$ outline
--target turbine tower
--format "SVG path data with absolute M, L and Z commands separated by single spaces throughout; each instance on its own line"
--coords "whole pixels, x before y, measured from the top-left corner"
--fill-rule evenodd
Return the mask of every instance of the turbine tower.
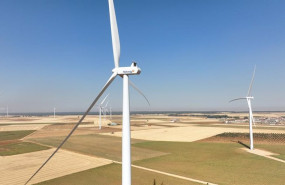
M 109 4 L 109 9 L 111 29 L 112 43 L 113 47 L 114 61 L 115 68 L 112 70 L 112 74 L 100 92 L 76 125 L 74 127 L 71 131 L 51 155 L 39 168 L 27 181 L 25 184 L 29 183 L 32 179 L 47 163 L 57 152 L 69 138 L 78 127 L 79 125 L 84 119 L 91 110 L 96 103 L 116 77 L 119 76 L 123 78 L 123 115 L 122 138 L 122 185 L 131 185 L 131 144 L 130 139 L 131 141 L 130 134 L 130 116 L 129 85 L 129 75 L 139 75 L 141 72 L 141 70 L 134 61 L 130 67 L 119 67 L 120 51 L 120 45 L 119 36 L 116 18 L 114 5 L 113 0 L 108 0 Z M 142 94 L 149 104 L 149 103 L 145 96 L 131 83 L 131 87 L 132 86 Z
M 256 65 L 254 68 L 253 74 L 249 88 L 248 92 L 246 97 L 239 98 L 231 100 L 230 102 L 232 102 L 238 100 L 246 100 L 248 105 L 249 113 L 249 125 L 250 141 L 250 150 L 253 150 L 254 149 L 253 142 L 253 132 L 252 125 L 254 121 L 253 115 L 252 111 L 251 100 L 255 99 L 254 98 L 251 94 L 252 87 L 254 80 L 256 68 Z

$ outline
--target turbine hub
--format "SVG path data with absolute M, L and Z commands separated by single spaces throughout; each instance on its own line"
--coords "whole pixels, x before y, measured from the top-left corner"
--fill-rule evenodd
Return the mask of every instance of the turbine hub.
M 141 73 L 141 70 L 138 66 L 137 68 L 137 63 L 135 62 L 133 62 L 130 67 L 121 67 L 115 68 L 111 71 L 116 72 L 117 72 L 118 75 L 137 75 Z

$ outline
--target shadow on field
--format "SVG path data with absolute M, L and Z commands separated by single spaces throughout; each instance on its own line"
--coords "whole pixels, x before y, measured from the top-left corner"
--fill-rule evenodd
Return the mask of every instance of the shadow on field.
M 250 149 L 250 147 L 244 143 L 240 141 L 238 141 L 238 143 L 249 149 Z

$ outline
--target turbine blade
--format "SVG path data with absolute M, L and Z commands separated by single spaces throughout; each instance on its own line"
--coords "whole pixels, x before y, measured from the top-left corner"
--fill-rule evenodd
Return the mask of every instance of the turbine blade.
M 105 106 L 105 109 L 108 105 L 109 101 L 108 100 Z
M 40 167 L 28 180 L 25 184 L 25 185 L 30 182 L 35 175 L 45 166 L 48 162 L 57 152 L 69 138 L 77 128 L 79 125 L 84 119 L 91 110 L 96 103 L 104 92 L 113 81 L 117 75 L 116 73 L 113 73 L 107 82 L 103 87 L 101 91 L 97 96 L 95 99 L 84 114 L 79 121 L 74 127 L 71 131 L 67 136 L 57 148 L 51 155 Z
M 100 105 L 101 105 L 105 102 L 106 98 L 110 95 L 108 93 L 105 98 L 103 100 Z
M 120 42 L 118 30 L 117 24 L 115 11 L 114 4 L 113 0 L 109 0 L 109 8 L 110 20 L 111 30 L 112 42 L 113 50 L 114 60 L 115 68 L 117 68 L 119 67 L 120 53 Z
M 243 98 L 237 98 L 229 101 L 229 103 L 235 101 L 239 100 L 246 99 L 245 97 Z
M 133 82 L 129 80 L 129 84 L 140 94 L 142 95 L 147 102 L 150 108 L 150 104 L 148 99 L 147 98 L 140 89 L 136 87 L 136 86 Z
M 250 96 L 251 95 L 251 91 L 254 80 L 256 68 L 256 64 L 254 68 L 253 74 L 249 88 L 247 96 Z

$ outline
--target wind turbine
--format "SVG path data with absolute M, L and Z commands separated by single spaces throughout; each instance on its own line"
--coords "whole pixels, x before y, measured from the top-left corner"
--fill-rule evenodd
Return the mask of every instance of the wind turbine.
M 55 117 L 56 108 L 54 106 L 54 119 Z
M 103 104 L 109 95 L 109 94 L 105 96 L 107 97 L 104 98 L 99 106 L 99 130 L 101 130 L 102 120 L 101 121 L 102 113 L 102 112 L 104 108 L 103 109 Z M 104 112 L 103 113 L 104 115 Z
M 31 180 L 45 165 L 57 152 L 69 138 L 93 107 L 105 91 L 113 81 L 118 75 L 123 78 L 123 115 L 122 138 L 122 185 L 131 185 L 131 154 L 130 121 L 130 111 L 129 104 L 130 106 L 129 95 L 129 75 L 139 75 L 141 72 L 141 70 L 134 61 L 130 67 L 119 67 L 120 51 L 120 45 L 119 36 L 116 18 L 114 5 L 113 0 L 108 0 L 109 4 L 109 9 L 111 29 L 112 42 L 113 48 L 114 60 L 115 68 L 111 71 L 113 72 L 111 76 L 103 87 L 102 89 L 95 99 L 91 104 L 85 113 L 71 131 L 68 135 L 51 155 L 40 167 L 28 180 L 25 184 L 29 183 Z
M 107 112 L 109 112 L 108 108 L 109 100 L 105 105 L 103 111 L 104 109 L 104 120 L 106 123 L 106 118 Z
M 251 100 L 255 99 L 254 98 L 251 94 L 252 87 L 254 80 L 256 68 L 256 65 L 254 68 L 253 74 L 250 85 L 248 91 L 247 96 L 245 97 L 234 99 L 229 102 L 232 102 L 238 100 L 246 100 L 248 105 L 249 111 L 249 124 L 250 140 L 250 150 L 253 150 L 254 149 L 253 144 L 253 135 L 252 124 L 254 120 L 252 111 Z

